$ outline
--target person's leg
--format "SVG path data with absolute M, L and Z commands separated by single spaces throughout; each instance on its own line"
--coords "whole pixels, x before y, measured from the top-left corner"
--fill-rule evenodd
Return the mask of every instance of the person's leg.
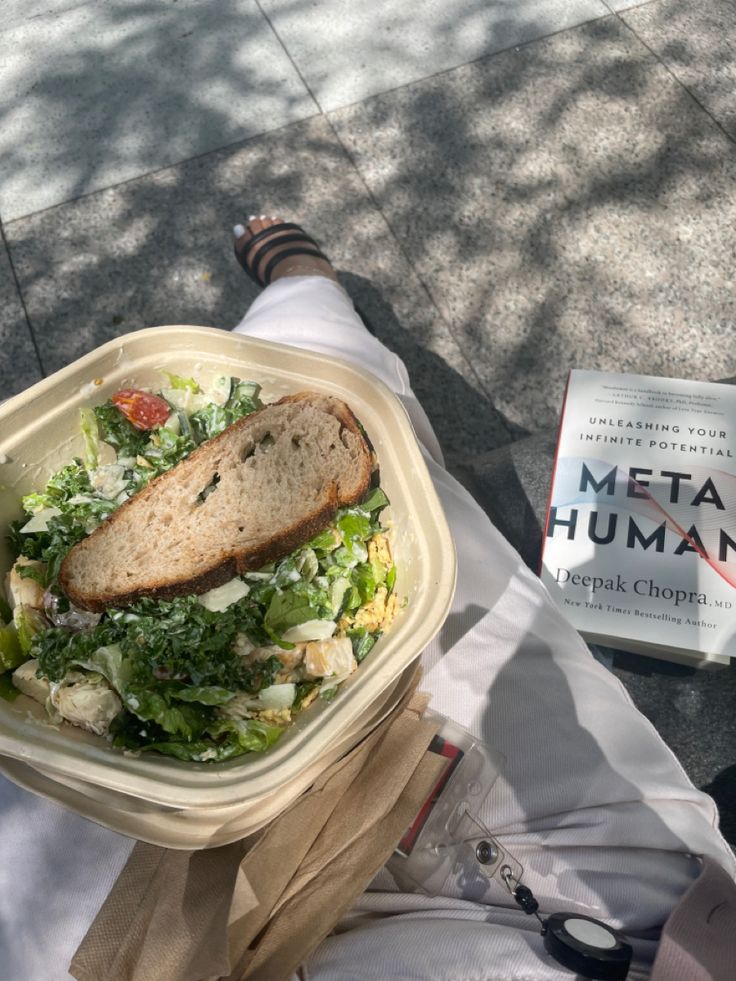
M 405 406 L 420 441 L 435 459 L 442 462 L 442 453 L 426 414 L 411 389 L 407 372 L 401 360 L 368 332 L 348 295 L 338 283 L 334 272 L 328 275 L 326 271 L 332 268 L 328 262 L 306 255 L 288 257 L 273 269 L 270 283 L 256 299 L 234 331 L 240 333 L 318 352 L 342 359 L 375 375 L 397 395 Z M 244 263 L 264 249 L 263 239 L 255 247 L 249 244 L 253 237 L 272 227 L 274 244 L 284 233 L 279 233 L 280 218 L 260 218 L 252 220 L 235 242 L 236 253 Z M 257 265 L 259 270 L 265 268 L 270 252 Z M 297 243 L 290 242 L 282 250 L 297 248 Z
M 431 459 L 428 464 L 457 544 L 458 586 L 452 610 L 442 631 L 424 655 L 424 688 L 432 692 L 432 706 L 456 720 L 506 755 L 505 767 L 480 816 L 525 866 L 525 878 L 546 910 L 575 909 L 605 918 L 624 929 L 640 932 L 658 928 L 697 873 L 697 864 L 690 854 L 709 854 L 733 872 L 733 857 L 716 829 L 717 815 L 711 799 L 694 789 L 675 758 L 614 676 L 597 664 L 575 630 L 568 625 L 544 589 L 466 491 Z M 301 273 L 298 262 L 287 276 L 268 286 L 237 330 L 333 354 L 371 368 L 404 399 L 411 398 L 406 372 L 398 359 L 367 334 L 334 280 Z M 396 911 L 407 900 L 368 893 L 359 906 L 367 912 Z M 469 868 L 463 876 L 445 885 L 445 897 L 477 898 L 467 885 L 475 878 Z M 500 886 L 482 897 L 516 921 L 520 915 Z M 411 908 L 426 908 L 424 899 L 409 900 Z

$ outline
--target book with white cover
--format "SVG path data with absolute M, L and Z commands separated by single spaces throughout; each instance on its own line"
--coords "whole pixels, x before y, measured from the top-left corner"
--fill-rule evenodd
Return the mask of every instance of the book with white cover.
M 727 663 L 736 653 L 736 386 L 647 376 L 574 370 L 570 373 L 562 417 L 543 545 L 541 578 L 567 617 L 589 641 L 700 666 Z

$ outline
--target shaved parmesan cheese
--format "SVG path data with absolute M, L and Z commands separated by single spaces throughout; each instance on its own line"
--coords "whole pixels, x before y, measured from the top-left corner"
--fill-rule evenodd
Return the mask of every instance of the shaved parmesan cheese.
M 248 595 L 250 587 L 239 578 L 234 579 L 199 596 L 198 599 L 199 603 L 212 612 L 222 612 L 239 600 Z
M 51 518 L 59 515 L 62 513 L 59 508 L 51 506 L 43 509 L 35 514 L 30 519 L 20 530 L 21 533 L 28 533 L 46 531 L 48 530 L 48 523 Z
M 327 620 L 310 620 L 289 628 L 282 634 L 282 639 L 286 641 L 295 643 L 318 640 L 324 640 L 332 637 L 336 628 L 335 622 Z

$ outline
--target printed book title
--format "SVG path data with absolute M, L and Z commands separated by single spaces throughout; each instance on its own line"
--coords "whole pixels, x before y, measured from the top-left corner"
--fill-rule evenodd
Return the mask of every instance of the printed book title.
M 708 519 L 708 534 L 702 534 L 695 522 L 701 511 L 695 511 L 689 527 L 685 528 L 668 514 L 664 504 L 675 505 L 681 515 L 683 508 L 708 510 L 711 514 L 727 510 L 712 475 L 693 484 L 693 473 L 670 470 L 655 471 L 649 468 L 631 467 L 626 471 L 615 465 L 597 480 L 587 462 L 581 462 L 578 492 L 583 495 L 593 492 L 596 501 L 623 498 L 647 503 L 647 529 L 643 528 L 633 515 L 624 516 L 607 508 L 604 514 L 598 509 L 587 512 L 587 522 L 580 517 L 580 508 L 550 506 L 545 536 L 552 538 L 564 534 L 569 541 L 575 540 L 581 533 L 597 546 L 606 546 L 616 541 L 630 549 L 652 549 L 656 552 L 665 552 L 667 530 L 673 531 L 680 539 L 672 552 L 678 556 L 690 552 L 724 563 L 729 561 L 731 550 L 736 558 L 736 539 L 723 527 L 714 528 L 712 520 Z M 658 492 L 656 498 L 650 489 L 651 477 L 655 478 Z M 654 516 L 662 518 L 655 528 L 650 530 Z

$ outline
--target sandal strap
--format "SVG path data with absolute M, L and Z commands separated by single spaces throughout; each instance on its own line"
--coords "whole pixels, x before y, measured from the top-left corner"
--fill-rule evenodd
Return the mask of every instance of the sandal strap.
M 288 231 L 292 231 L 299 232 L 303 237 L 310 238 L 302 227 L 297 224 L 290 222 L 284 222 L 277 225 L 270 226 L 258 232 L 253 234 L 250 240 L 247 244 L 250 247 L 273 236 L 275 232 Z
M 275 238 L 272 238 L 264 242 L 253 252 L 253 242 L 247 243 L 246 250 L 249 254 L 249 263 L 257 276 L 258 270 L 261 263 L 273 249 L 282 245 L 300 243 L 313 247 L 319 251 L 319 246 L 308 236 L 304 234 L 288 233 Z
M 321 251 L 317 242 L 308 235 L 300 225 L 289 222 L 283 222 L 278 225 L 270 226 L 254 234 L 241 251 L 236 253 L 239 262 L 251 279 L 262 287 L 268 285 L 273 271 L 282 259 L 299 255 L 309 255 L 329 262 L 328 258 Z M 260 264 L 274 248 L 296 243 L 300 243 L 302 247 L 282 250 L 274 255 L 267 264 L 262 279 L 258 273 Z M 247 261 L 246 254 L 251 254 L 251 258 Z M 253 254 L 253 246 L 259 246 Z M 291 234 L 282 234 L 287 231 Z
M 275 268 L 283 259 L 296 256 L 313 256 L 329 262 L 326 256 L 318 249 L 308 249 L 302 248 L 285 249 L 272 257 L 269 261 L 264 271 L 264 279 L 267 286 L 270 282 L 271 276 Z
M 234 244 L 234 254 L 237 261 L 250 279 L 258 286 L 263 287 L 264 285 L 247 263 L 241 251 L 239 251 L 236 244 Z

